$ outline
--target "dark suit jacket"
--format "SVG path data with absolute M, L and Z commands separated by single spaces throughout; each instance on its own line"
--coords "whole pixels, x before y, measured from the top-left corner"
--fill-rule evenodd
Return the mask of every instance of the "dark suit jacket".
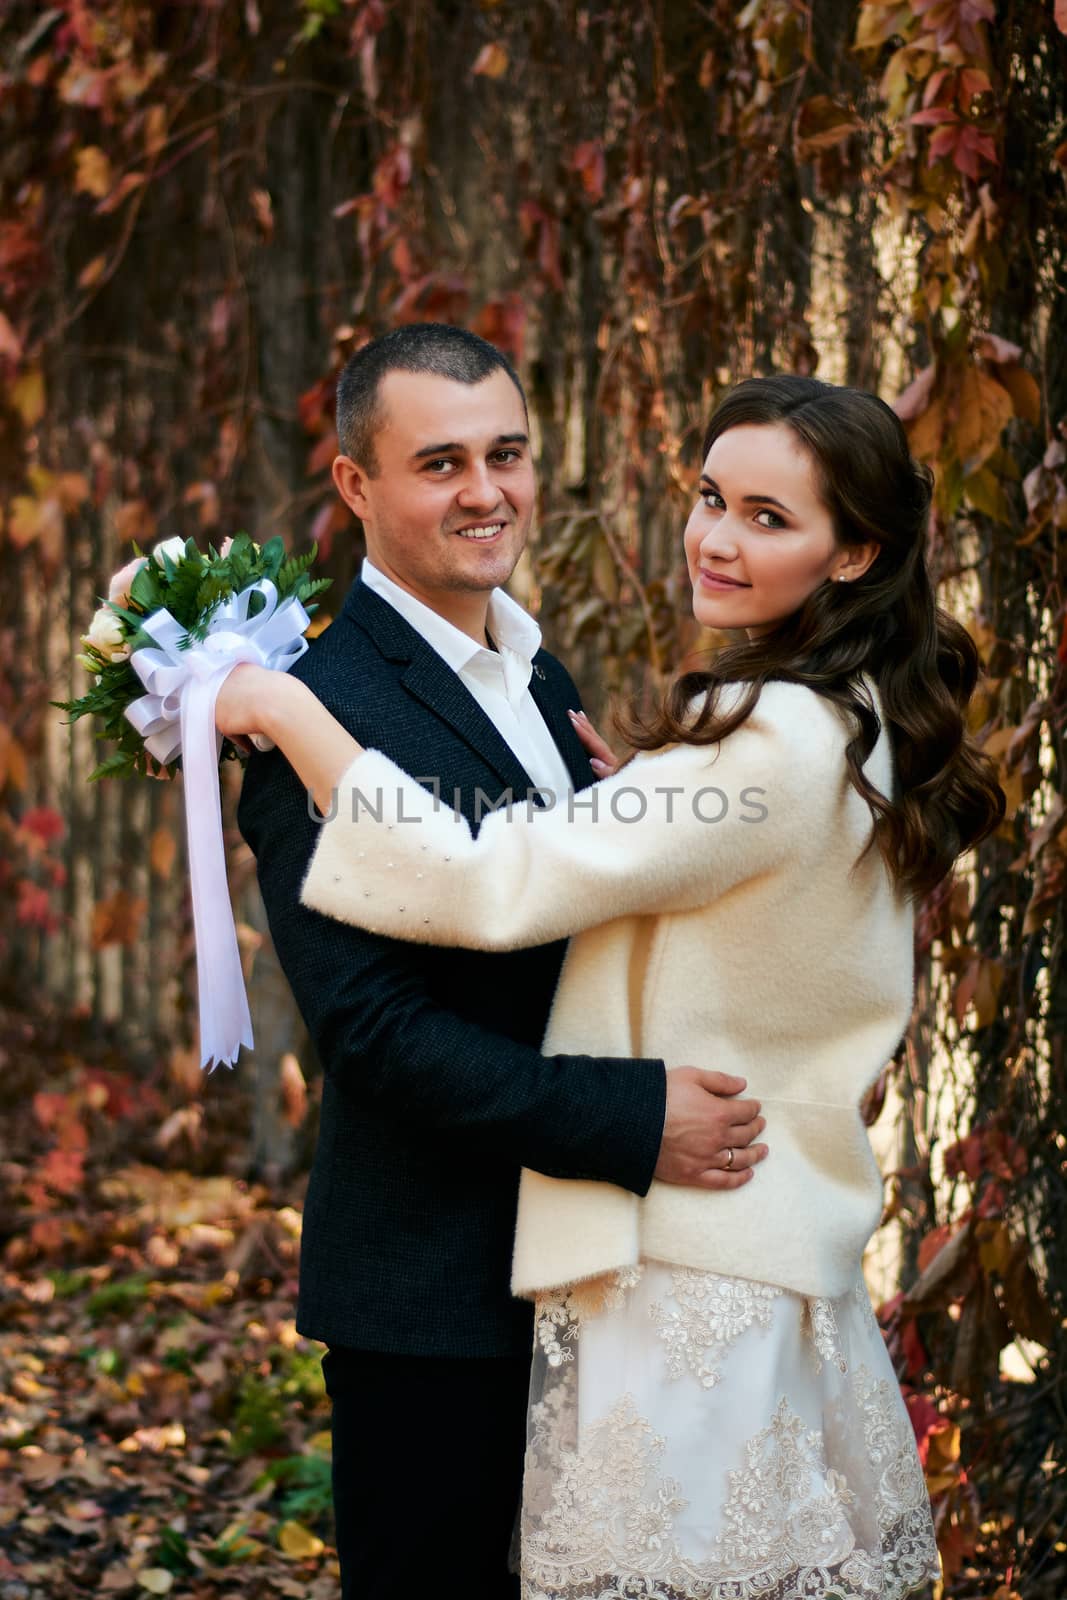
M 539 1049 L 564 952 L 564 944 L 492 955 L 401 944 L 355 929 L 301 906 L 298 895 L 320 826 L 302 786 L 281 754 L 251 756 L 237 813 L 240 830 L 254 852 L 272 938 L 325 1073 L 320 1128 L 304 1213 L 298 1322 L 300 1332 L 330 1344 L 406 1354 L 488 1356 L 523 1353 L 530 1347 L 530 1307 L 509 1296 L 509 1271 L 520 1166 L 557 1176 L 604 1179 L 644 1195 L 658 1156 L 665 1106 L 664 1063 L 540 1055 Z M 456 675 L 390 605 L 357 580 L 341 612 L 292 669 L 360 741 L 380 750 L 429 786 L 434 776 L 474 824 L 477 790 L 496 800 L 505 788 L 524 795 L 532 782 L 505 741 Z M 588 761 L 565 712 L 579 703 L 571 679 L 553 657 L 541 650 L 530 689 L 579 788 L 591 782 Z

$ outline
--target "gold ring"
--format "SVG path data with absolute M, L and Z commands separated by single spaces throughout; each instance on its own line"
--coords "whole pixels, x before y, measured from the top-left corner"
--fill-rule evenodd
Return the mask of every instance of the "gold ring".
M 727 1153 L 726 1170 L 732 1170 L 734 1165 L 735 1151 L 733 1147 L 729 1148 Z

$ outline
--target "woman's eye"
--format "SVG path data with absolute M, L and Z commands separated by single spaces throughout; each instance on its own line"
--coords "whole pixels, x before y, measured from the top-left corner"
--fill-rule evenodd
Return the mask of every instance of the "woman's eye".
M 725 503 L 718 491 L 708 490 L 701 493 L 701 498 L 706 506 L 711 509 L 725 509 Z
M 765 509 L 757 513 L 755 519 L 761 526 L 768 528 L 781 528 L 786 525 L 784 519 L 776 513 L 770 510 Z M 770 519 L 763 521 L 760 519 Z

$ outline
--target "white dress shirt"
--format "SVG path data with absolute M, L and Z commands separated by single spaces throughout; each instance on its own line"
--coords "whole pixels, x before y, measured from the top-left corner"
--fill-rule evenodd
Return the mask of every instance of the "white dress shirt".
M 534 658 L 543 640 L 537 623 L 501 589 L 491 591 L 486 627 L 497 649 L 486 649 L 381 572 L 365 557 L 361 569 L 362 581 L 402 616 L 457 675 L 506 741 L 536 786 L 561 797 L 574 789 L 571 776 L 529 689 Z

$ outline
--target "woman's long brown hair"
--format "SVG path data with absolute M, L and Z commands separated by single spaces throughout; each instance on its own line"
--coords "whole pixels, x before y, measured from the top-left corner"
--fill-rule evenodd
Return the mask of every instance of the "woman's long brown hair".
M 991 833 L 1004 815 L 1004 799 L 992 762 L 975 746 L 966 729 L 965 713 L 980 671 L 978 653 L 967 631 L 937 605 L 924 558 L 932 482 L 929 470 L 912 460 L 901 421 L 874 395 L 799 376 L 748 379 L 730 392 L 712 417 L 704 442 L 704 458 L 718 437 L 737 425 L 787 425 L 813 459 L 821 494 L 842 547 L 877 541 L 880 551 L 864 576 L 845 585 L 824 581 L 797 611 L 762 637 L 723 649 L 707 671 L 687 673 L 674 681 L 655 715 L 646 721 L 633 711 L 623 725 L 631 746 L 648 750 L 673 742 L 712 745 L 736 730 L 753 711 L 765 683 L 777 680 L 803 684 L 852 715 L 856 730 L 845 749 L 849 779 L 873 812 L 873 837 L 896 883 L 907 893 L 919 896 L 939 885 L 961 852 Z M 881 795 L 862 770 L 880 733 L 880 719 L 861 679 L 865 674 L 876 682 L 895 758 L 897 794 Z M 748 684 L 738 701 L 721 713 L 716 709 L 720 690 L 727 682 Z M 693 700 L 702 694 L 705 703 L 694 719 Z

